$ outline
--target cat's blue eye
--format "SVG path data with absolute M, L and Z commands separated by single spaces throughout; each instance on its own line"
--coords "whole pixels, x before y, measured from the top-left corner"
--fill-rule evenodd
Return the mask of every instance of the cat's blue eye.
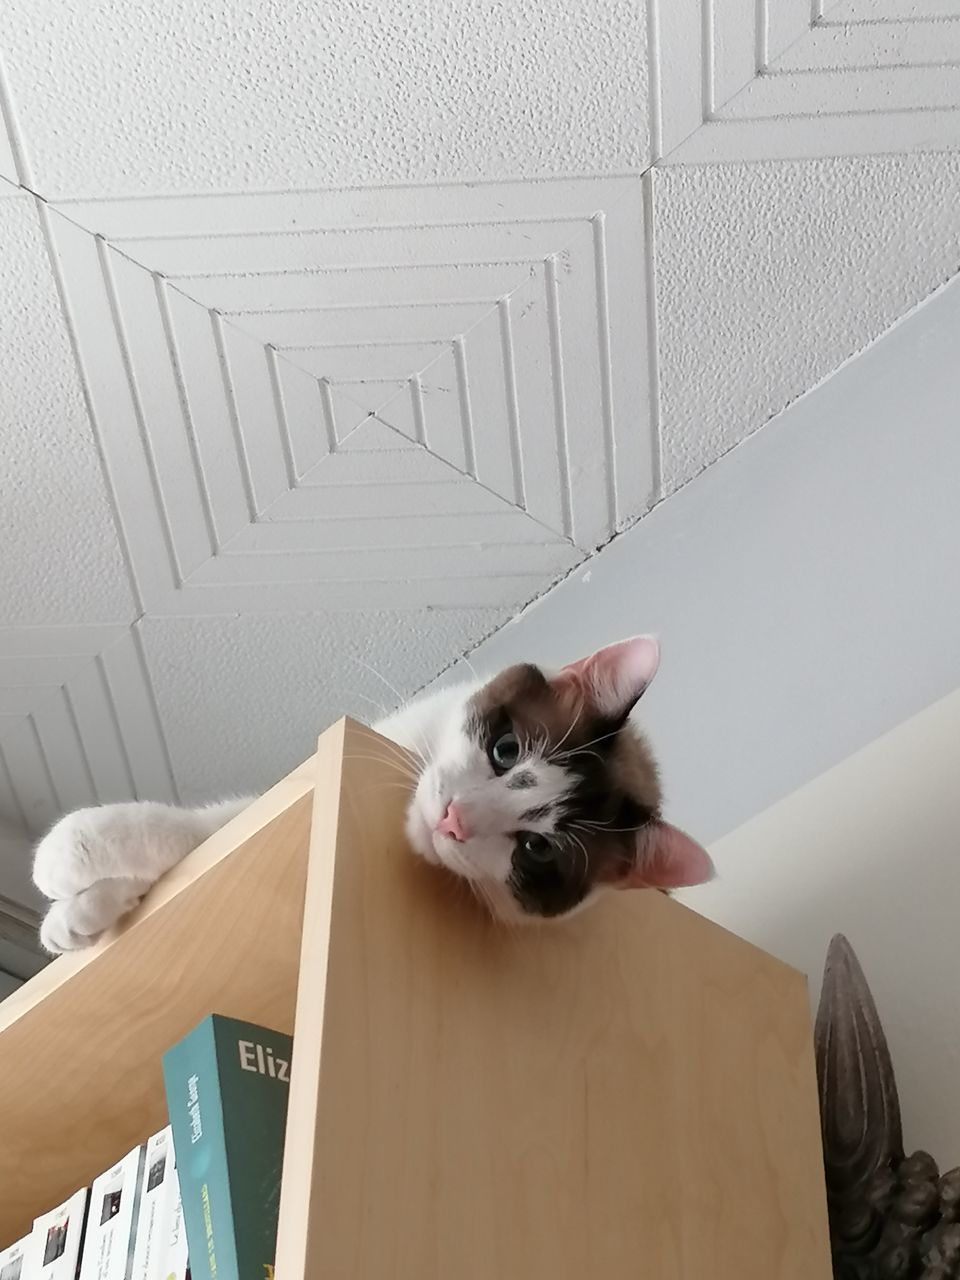
M 503 773 L 514 767 L 520 758 L 520 744 L 516 735 L 511 731 L 501 735 L 493 744 L 490 751 L 490 758 L 495 770 L 499 773 Z
M 533 832 L 519 832 L 516 837 L 518 849 L 529 861 L 540 864 L 547 864 L 553 861 L 554 851 L 550 841 L 543 835 Z

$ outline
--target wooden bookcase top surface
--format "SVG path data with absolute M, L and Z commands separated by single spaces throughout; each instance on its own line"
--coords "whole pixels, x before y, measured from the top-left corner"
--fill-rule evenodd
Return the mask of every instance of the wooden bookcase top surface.
M 809 1009 L 803 976 L 657 893 L 620 894 L 564 924 L 507 930 L 483 914 L 461 884 L 410 856 L 403 837 L 404 792 L 398 748 L 347 720 L 324 733 L 315 756 L 203 845 L 160 883 L 117 934 L 83 955 L 59 960 L 0 1007 L 0 1241 L 24 1231 L 33 1215 L 55 1203 L 165 1121 L 160 1055 L 211 1010 L 294 1031 L 295 1044 L 277 1254 L 277 1280 L 540 1280 L 635 1280 L 828 1280 L 830 1273 Z

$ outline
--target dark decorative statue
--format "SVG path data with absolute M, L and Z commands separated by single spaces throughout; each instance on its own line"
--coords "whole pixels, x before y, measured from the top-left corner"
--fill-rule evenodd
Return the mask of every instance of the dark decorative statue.
M 815 1042 L 834 1272 L 836 1280 L 960 1280 L 960 1168 L 940 1175 L 935 1159 L 923 1150 L 904 1156 L 897 1088 L 886 1041 L 868 985 L 851 946 L 842 935 L 835 936 L 828 950 L 815 1030 Z

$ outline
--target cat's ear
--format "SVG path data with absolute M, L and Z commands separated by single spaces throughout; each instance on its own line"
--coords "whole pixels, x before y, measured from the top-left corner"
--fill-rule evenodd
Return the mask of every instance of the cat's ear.
M 713 862 L 706 850 L 680 829 L 659 819 L 653 819 L 637 832 L 635 861 L 628 875 L 618 882 L 618 887 L 668 889 L 693 886 L 711 880 L 715 873 Z
M 659 666 L 659 644 L 654 636 L 641 635 L 605 647 L 586 657 L 563 668 L 558 677 L 559 682 L 575 682 L 590 705 L 603 716 L 613 719 L 625 718 L 651 682 Z

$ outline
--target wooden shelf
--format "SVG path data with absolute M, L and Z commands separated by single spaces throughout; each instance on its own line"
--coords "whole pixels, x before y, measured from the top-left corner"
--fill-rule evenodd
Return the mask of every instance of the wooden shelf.
M 410 856 L 405 846 L 395 747 L 347 720 L 322 735 L 317 754 L 165 876 L 123 928 L 88 953 L 57 961 L 0 1006 L 0 1240 L 16 1238 L 39 1212 L 62 1199 L 165 1120 L 160 1054 L 209 1011 L 222 1012 L 296 1033 L 277 1258 L 277 1280 L 583 1280 L 674 1280 L 829 1280 L 830 1271 L 809 1010 L 803 977 L 658 893 L 625 893 L 564 924 L 507 931 L 482 915 L 462 886 Z

